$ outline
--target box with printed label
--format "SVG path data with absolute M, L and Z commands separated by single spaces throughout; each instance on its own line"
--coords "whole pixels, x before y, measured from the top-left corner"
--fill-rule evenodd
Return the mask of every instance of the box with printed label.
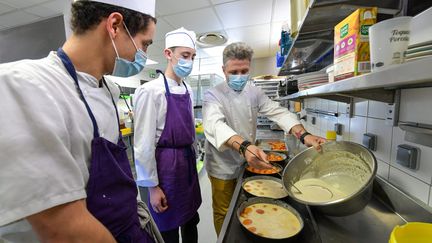
M 371 8 L 362 8 L 358 9 L 334 27 L 334 79 L 336 81 L 355 76 L 365 73 L 370 72 L 370 61 L 369 38 L 369 27 L 377 22 L 377 10 L 376 6 Z

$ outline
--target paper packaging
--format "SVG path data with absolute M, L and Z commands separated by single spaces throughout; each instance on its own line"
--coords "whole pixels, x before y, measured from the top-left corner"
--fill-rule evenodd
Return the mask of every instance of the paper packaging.
M 371 8 L 362 8 L 358 9 L 340 23 L 335 26 L 334 33 L 335 34 L 334 41 L 335 44 L 334 49 L 334 79 L 336 81 L 355 76 L 370 72 L 369 32 L 369 27 L 375 23 L 376 23 L 377 14 L 377 10 L 376 6 Z

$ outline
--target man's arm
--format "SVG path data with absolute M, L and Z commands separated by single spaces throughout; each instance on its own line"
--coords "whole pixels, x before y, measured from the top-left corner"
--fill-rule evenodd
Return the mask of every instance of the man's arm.
M 274 121 L 282 128 L 286 131 L 294 135 L 299 139 L 300 139 L 303 134 L 307 132 L 303 126 L 297 119 L 289 110 L 285 108 L 280 106 L 277 102 L 271 101 L 261 90 L 257 94 L 259 97 L 259 112 L 267 116 L 270 120 Z M 309 147 L 312 146 L 316 149 L 320 151 L 320 144 L 321 144 L 327 141 L 325 139 L 311 134 L 308 134 L 304 136 L 304 144 Z
M 263 150 L 252 144 L 248 146 L 244 153 L 244 156 L 246 160 L 251 166 L 256 168 L 259 169 L 271 169 L 272 165 L 267 161 L 267 156 Z M 238 135 L 234 135 L 227 141 L 225 145 L 238 152 L 240 149 L 240 145 L 245 141 L 242 137 Z
M 41 242 L 69 242 L 96 243 L 100 242 L 103 243 L 116 242 L 114 238 L 105 226 L 101 223 L 87 210 L 85 201 L 84 199 L 57 206 L 27 217 L 28 222 L 32 225 L 33 229 L 38 236 Z

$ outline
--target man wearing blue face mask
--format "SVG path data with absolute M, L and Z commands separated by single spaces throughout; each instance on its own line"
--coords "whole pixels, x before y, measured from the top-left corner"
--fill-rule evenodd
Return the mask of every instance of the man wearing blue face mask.
M 203 107 L 203 125 L 206 138 L 205 151 L 205 164 L 212 186 L 213 214 L 216 233 L 219 234 L 234 190 L 241 166 L 245 161 L 251 166 L 260 169 L 270 169 L 272 168 L 267 162 L 267 155 L 255 145 L 258 113 L 267 117 L 278 124 L 285 131 L 296 135 L 306 146 L 313 146 L 319 149 L 319 145 L 325 141 L 325 139 L 307 133 L 294 114 L 290 113 L 287 109 L 270 100 L 261 89 L 248 83 L 253 50 L 243 42 L 229 44 L 223 51 L 223 70 L 227 81 L 207 90 L 204 96 Z
M 196 159 L 194 147 L 195 135 L 192 99 L 192 89 L 182 80 L 191 73 L 196 51 L 195 44 L 196 37 L 194 32 L 181 28 L 166 34 L 165 40 L 166 44 L 164 54 L 168 61 L 165 73 L 160 72 L 159 78 L 146 83 L 137 89 L 134 96 L 135 104 L 134 108 L 135 120 L 135 142 L 134 146 L 137 177 L 137 184 L 142 187 L 148 187 L 149 193 L 150 211 L 166 243 L 179 242 L 179 228 L 181 228 L 182 242 L 194 243 L 198 242 L 197 225 L 199 221 L 198 210 L 201 203 L 201 197 L 196 166 Z
M 60 49 L 39 60 L 24 60 L 0 65 L 0 94 L 2 98 L 0 109 L 10 115 L 0 117 L 0 242 L 60 242 L 82 242 L 95 243 L 122 242 L 126 243 L 145 242 L 161 242 L 156 226 L 148 227 L 153 225 L 144 203 L 137 203 L 137 190 L 122 139 L 116 105 L 119 95 L 118 87 L 103 77 L 108 74 L 125 77 L 136 74 L 143 69 L 145 62 L 145 52 L 155 33 L 155 0 L 120 1 L 116 0 L 74 0 L 71 6 L 71 20 L 72 34 Z

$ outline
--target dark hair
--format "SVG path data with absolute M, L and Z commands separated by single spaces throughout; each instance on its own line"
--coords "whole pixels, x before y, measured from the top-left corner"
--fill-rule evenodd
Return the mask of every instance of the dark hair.
M 101 22 L 103 18 L 107 18 L 111 13 L 116 12 L 122 14 L 124 22 L 132 36 L 135 36 L 138 32 L 146 30 L 151 19 L 156 24 L 156 19 L 149 15 L 145 14 L 132 10 L 108 4 L 90 1 L 80 0 L 82 1 L 75 1 L 72 5 L 71 12 L 72 10 L 71 25 L 72 29 L 74 33 L 78 35 L 83 34 L 87 31 L 93 29 Z

